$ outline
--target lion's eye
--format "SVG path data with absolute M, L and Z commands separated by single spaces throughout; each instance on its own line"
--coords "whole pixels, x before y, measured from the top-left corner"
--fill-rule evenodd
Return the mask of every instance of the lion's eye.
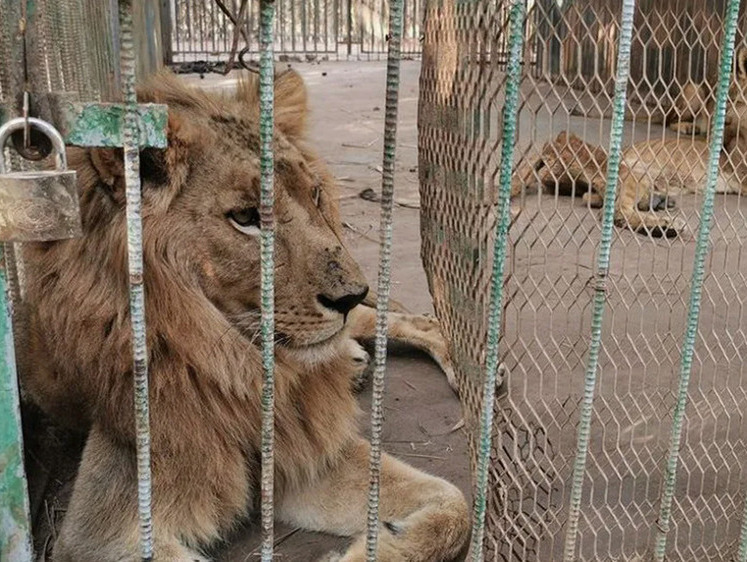
M 228 213 L 229 222 L 238 230 L 243 233 L 253 235 L 259 234 L 260 230 L 260 216 L 257 208 L 252 207 L 232 211 Z

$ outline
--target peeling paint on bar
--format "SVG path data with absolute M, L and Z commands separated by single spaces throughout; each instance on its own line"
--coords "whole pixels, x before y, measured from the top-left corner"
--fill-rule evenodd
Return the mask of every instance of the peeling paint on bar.
M 92 147 L 121 147 L 124 143 L 123 136 L 126 107 L 120 104 L 76 103 L 60 101 L 60 121 L 58 125 L 66 143 L 70 145 Z M 166 130 L 168 117 L 168 109 L 166 105 L 154 104 L 143 104 L 136 107 L 140 125 L 138 142 L 141 147 L 145 146 L 163 148 L 167 146 Z
M 100 113 L 93 111 L 84 115 L 80 128 L 96 133 L 100 127 L 101 139 L 110 141 L 119 134 L 123 146 L 125 171 L 130 309 L 132 336 L 135 423 L 136 428 L 137 488 L 138 519 L 140 535 L 140 557 L 143 562 L 152 560 L 154 555 L 152 508 L 151 452 L 148 363 L 146 339 L 145 299 L 143 279 L 143 262 L 140 164 L 138 134 L 142 145 L 143 131 L 153 131 L 155 123 L 144 118 L 142 107 L 137 104 L 135 84 L 135 57 L 134 53 L 132 11 L 133 0 L 119 0 L 119 14 L 121 47 L 120 54 L 123 106 L 116 106 L 118 119 L 108 120 Z M 160 126 L 160 131 L 164 131 L 166 122 L 165 111 Z M 96 142 L 95 137 L 85 141 Z M 111 128 L 115 123 L 120 128 Z M 146 111 L 145 116 L 153 115 Z
M 111 103 L 79 102 L 73 101 L 70 93 L 56 92 L 47 95 L 53 112 L 53 125 L 60 131 L 67 145 L 86 147 L 122 147 L 124 143 L 123 138 L 125 107 L 121 104 Z M 141 124 L 138 141 L 140 147 L 166 148 L 167 143 L 168 106 L 161 104 L 141 104 L 136 107 Z M 18 113 L 8 104 L 0 104 L 0 125 Z

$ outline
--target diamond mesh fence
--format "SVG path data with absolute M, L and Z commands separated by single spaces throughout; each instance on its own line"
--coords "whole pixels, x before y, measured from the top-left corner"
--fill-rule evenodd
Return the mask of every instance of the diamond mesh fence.
M 596 286 L 594 260 L 600 237 L 600 207 L 603 202 L 621 2 L 537 0 L 528 4 L 518 131 L 500 349 L 507 379 L 497 389 L 485 548 L 488 560 L 561 560 L 590 330 L 592 296 Z M 707 159 L 714 90 L 721 49 L 726 1 L 651 0 L 639 2 L 635 14 L 628 99 L 610 270 L 606 280 L 607 303 L 576 554 L 579 560 L 646 560 L 653 552 L 674 408 Z M 422 254 L 437 314 L 452 347 L 475 462 L 481 397 L 487 318 L 504 93 L 509 1 L 467 2 L 432 0 L 425 7 L 419 124 Z M 743 117 L 747 84 L 747 52 L 738 48 L 732 78 L 711 238 L 667 552 L 670 560 L 727 560 L 736 557 L 747 484 L 747 391 L 743 365 L 747 347 L 744 291 L 747 181 Z M 745 21 L 741 12 L 737 46 L 744 44 Z

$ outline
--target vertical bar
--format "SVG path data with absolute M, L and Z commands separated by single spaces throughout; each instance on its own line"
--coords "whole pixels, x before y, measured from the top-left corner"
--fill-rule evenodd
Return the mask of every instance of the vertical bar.
M 742 523 L 740 535 L 740 539 L 736 561 L 737 562 L 747 562 L 747 492 L 745 495 L 745 505 L 743 510 L 742 519 Z
M 290 0 L 291 22 L 291 48 L 294 53 L 296 52 L 296 0 Z
M 308 54 L 307 45 L 308 22 L 307 5 L 307 1 L 305 0 L 301 4 L 301 20 L 302 38 L 303 52 Z
M 23 454 L 23 440 L 12 321 L 12 302 L 6 275 L 5 256 L 5 244 L 0 244 L 0 299 L 2 299 L 0 314 L 0 335 L 3 341 L 3 353 L 0 362 L 0 451 L 2 451 L 2 469 L 0 473 L 0 542 L 0 560 L 17 561 L 33 561 L 29 504 Z
M 286 27 L 285 8 L 285 3 L 281 1 L 278 10 L 278 26 L 280 33 L 279 48 L 281 53 L 286 53 L 286 48 L 285 44 L 287 31 Z
M 705 275 L 705 260 L 708 255 L 710 231 L 713 215 L 716 185 L 725 124 L 725 114 L 729 91 L 740 0 L 729 0 L 727 6 L 716 97 L 716 105 L 710 138 L 708 170 L 696 244 L 686 331 L 683 340 L 677 400 L 673 414 L 673 419 L 659 515 L 657 521 L 657 528 L 654 557 L 657 562 L 662 562 L 665 558 L 667 535 L 670 529 L 671 514 L 686 406 L 699 318 L 702 288 Z
M 128 248 L 129 293 L 132 334 L 134 389 L 134 400 L 136 431 L 138 485 L 138 513 L 140 533 L 140 556 L 143 561 L 150 561 L 154 557 L 151 500 L 151 467 L 148 371 L 143 274 L 141 195 L 139 148 L 139 118 L 135 85 L 135 64 L 132 19 L 132 0 L 119 0 L 119 12 L 121 45 L 120 54 L 122 93 L 125 109 L 123 142 L 126 192 L 126 209 Z
M 248 31 L 247 30 L 247 34 L 250 38 L 253 37 L 254 21 L 254 16 L 255 12 L 254 8 L 257 4 L 254 2 L 250 2 L 248 8 L 245 13 L 245 27 Z M 257 12 L 261 21 L 261 7 Z
M 116 54 L 117 48 L 121 46 L 120 27 L 120 23 L 118 15 L 118 0 L 109 0 L 109 23 L 112 51 Z M 121 99 L 122 87 L 122 71 L 121 64 L 117 64 L 116 55 L 112 56 L 113 82 L 108 91 L 113 94 L 108 99 L 112 101 L 118 101 Z
M 378 296 L 376 310 L 376 330 L 371 417 L 370 482 L 368 505 L 366 551 L 368 562 L 375 562 L 378 536 L 381 448 L 384 382 L 387 345 L 387 334 L 390 285 L 390 270 L 392 235 L 392 217 L 400 70 L 400 52 L 403 22 L 402 17 L 403 0 L 391 0 L 389 26 L 390 34 L 387 67 L 385 118 L 380 227 L 380 254 L 378 276 Z
M 319 13 L 320 7 L 319 0 L 314 0 L 313 5 L 314 3 L 313 25 L 314 27 L 313 32 L 313 36 L 314 52 L 316 55 L 319 51 L 318 41 L 320 32 Z
M 347 53 L 349 58 L 352 52 L 352 37 L 353 15 L 352 16 L 353 9 L 353 0 L 347 0 Z
M 173 48 L 172 41 L 173 25 L 169 3 L 169 0 L 160 0 L 159 4 L 160 16 L 160 29 L 163 53 L 163 62 L 168 65 L 173 63 Z
M 263 0 L 260 4 L 260 136 L 261 194 L 260 202 L 261 236 L 261 312 L 262 358 L 264 370 L 262 397 L 261 487 L 261 515 L 262 537 L 261 562 L 272 562 L 274 535 L 274 508 L 273 504 L 274 482 L 274 265 L 274 245 L 275 227 L 273 211 L 274 203 L 274 160 L 273 147 L 274 125 L 274 85 L 273 40 L 274 0 Z
M 582 491 L 589 443 L 593 404 L 602 334 L 602 324 L 606 301 L 606 279 L 608 274 L 613 230 L 613 223 L 623 137 L 626 97 L 630 71 L 630 57 L 635 6 L 635 0 L 623 0 L 614 95 L 602 225 L 596 267 L 595 291 L 592 310 L 590 345 L 577 436 L 576 453 L 572 473 L 572 479 L 564 548 L 564 562 L 574 561 L 577 540 Z
M 479 450 L 474 497 L 471 557 L 474 562 L 481 562 L 483 558 L 484 529 L 487 501 L 488 476 L 498 365 L 498 348 L 502 311 L 505 260 L 507 251 L 507 238 L 510 221 L 510 191 L 516 135 L 521 75 L 521 60 L 524 38 L 525 0 L 511 0 L 509 19 L 509 53 L 503 113 L 503 129 L 501 147 L 501 161 L 499 173 L 499 201 L 496 225 L 489 308 L 485 378 L 483 382 Z

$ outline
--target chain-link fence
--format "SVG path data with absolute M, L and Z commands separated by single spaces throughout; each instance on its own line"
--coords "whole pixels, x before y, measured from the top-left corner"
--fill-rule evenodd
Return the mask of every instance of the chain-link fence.
M 276 0 L 274 47 L 275 56 L 283 60 L 336 60 L 340 59 L 361 60 L 386 58 L 389 9 L 389 0 Z M 181 63 L 199 60 L 214 61 L 226 59 L 232 51 L 236 27 L 231 20 L 236 20 L 244 29 L 239 34 L 238 50 L 247 48 L 250 55 L 256 56 L 259 51 L 259 2 L 246 2 L 242 13 L 242 0 L 205 1 L 201 0 L 170 0 L 165 14 L 170 20 L 171 63 Z M 420 54 L 421 26 L 424 0 L 405 0 L 404 5 L 404 22 L 402 48 L 403 56 L 416 56 Z
M 633 23 L 628 100 L 609 274 L 600 278 L 594 262 L 601 235 L 598 207 L 603 202 L 622 2 L 606 0 L 530 0 L 526 21 L 514 183 L 499 354 L 508 374 L 496 400 L 485 547 L 488 560 L 562 560 L 581 405 L 585 389 L 594 293 L 605 290 L 606 303 L 576 552 L 570 560 L 644 560 L 651 555 L 658 535 L 686 324 L 691 305 L 691 277 L 706 176 L 707 143 L 702 134 L 709 132 L 724 24 L 726 1 L 654 0 L 638 2 Z M 487 316 L 498 185 L 509 0 L 472 3 L 444 0 L 426 3 L 419 125 L 422 253 L 437 313 L 452 344 L 475 461 L 485 352 Z M 747 485 L 747 416 L 745 281 L 745 145 L 738 121 L 745 104 L 740 57 L 737 53 L 717 188 L 717 193 L 681 447 L 667 551 L 668 560 L 735 560 Z M 740 23 L 736 45 L 742 44 L 745 26 Z

